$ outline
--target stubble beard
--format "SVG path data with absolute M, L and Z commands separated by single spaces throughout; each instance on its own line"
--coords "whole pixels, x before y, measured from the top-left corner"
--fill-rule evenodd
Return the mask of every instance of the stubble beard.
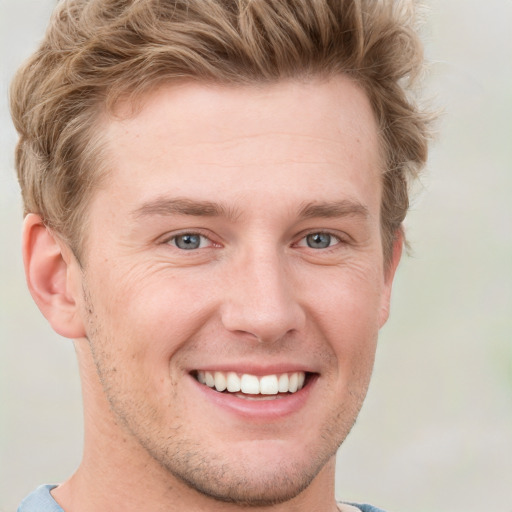
M 185 418 L 175 422 L 172 429 L 166 428 L 167 435 L 162 434 L 162 429 L 158 427 L 159 412 L 141 396 L 137 400 L 137 394 L 123 387 L 123 382 L 130 382 L 130 376 L 123 372 L 123 366 L 115 362 L 115 353 L 108 351 L 109 338 L 103 331 L 100 320 L 95 313 L 89 293 L 84 287 L 84 300 L 89 317 L 87 338 L 98 376 L 111 411 L 116 421 L 122 428 L 155 463 L 167 473 L 193 490 L 204 496 L 220 502 L 231 503 L 246 507 L 259 507 L 276 505 L 293 499 L 306 489 L 331 459 L 352 428 L 364 400 L 367 386 L 361 390 L 349 406 L 340 407 L 320 431 L 317 449 L 299 461 L 279 461 L 273 465 L 271 460 L 265 468 L 254 468 L 248 460 L 225 460 L 222 455 L 188 436 Z M 173 484 L 171 479 L 168 483 L 169 489 Z

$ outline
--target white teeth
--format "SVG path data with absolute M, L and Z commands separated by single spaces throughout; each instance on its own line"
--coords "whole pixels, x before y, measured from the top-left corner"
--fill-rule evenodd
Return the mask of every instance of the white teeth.
M 216 390 L 220 392 L 224 391 L 227 387 L 227 383 L 225 374 L 221 372 L 215 372 L 214 377 L 215 386 Z
M 288 391 L 292 393 L 296 392 L 298 387 L 298 378 L 297 373 L 294 373 L 290 375 L 289 380 L 289 386 Z
M 263 395 L 265 396 L 259 395 L 238 394 L 234 396 L 237 396 L 246 400 L 253 401 L 266 401 L 279 399 L 281 397 L 278 395 Z
M 299 390 L 304 386 L 305 378 L 305 373 L 301 372 L 298 372 L 298 384 L 297 386 Z
M 270 376 L 265 376 L 261 378 L 260 383 L 260 393 L 267 395 L 274 395 L 278 393 L 278 380 L 276 375 L 268 375 Z
M 285 373 L 278 375 L 267 375 L 259 377 L 249 374 L 244 374 L 240 375 L 234 372 L 211 371 L 197 371 L 196 378 L 201 383 L 220 392 L 227 391 L 231 393 L 242 393 L 248 395 L 277 395 L 280 393 L 294 393 L 303 388 L 305 381 L 305 372 L 299 372 Z
M 260 393 L 260 386 L 258 377 L 251 375 L 247 374 L 243 374 L 241 380 L 241 390 L 243 393 L 255 395 Z
M 278 384 L 278 391 L 281 392 L 288 392 L 289 386 L 289 378 L 287 374 L 283 374 L 279 377 Z
M 230 392 L 239 392 L 241 389 L 241 384 L 240 379 L 236 373 L 232 372 L 228 372 L 227 375 L 227 390 Z
M 213 376 L 210 372 L 205 372 L 205 382 L 208 387 L 214 387 L 215 383 L 215 380 Z

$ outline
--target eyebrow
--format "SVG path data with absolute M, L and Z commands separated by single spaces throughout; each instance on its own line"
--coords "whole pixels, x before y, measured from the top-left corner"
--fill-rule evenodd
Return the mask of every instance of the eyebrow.
M 173 199 L 165 198 L 157 198 L 157 199 L 147 202 L 138 208 L 132 211 L 132 215 L 136 218 L 158 215 L 159 216 L 184 215 L 193 216 L 222 217 L 234 218 L 239 215 L 235 209 L 225 207 L 222 204 L 210 201 L 194 200 L 183 198 L 177 198 Z
M 301 209 L 299 215 L 303 218 L 312 218 L 316 217 L 323 218 L 333 218 L 349 216 L 357 216 L 367 219 L 370 215 L 368 208 L 360 202 L 349 200 L 340 200 L 342 201 L 326 202 L 314 202 L 305 204 Z
M 133 217 L 140 218 L 157 215 L 162 216 L 182 215 L 187 216 L 226 217 L 230 219 L 235 219 L 240 216 L 240 212 L 236 209 L 228 207 L 216 202 L 200 200 L 193 200 L 185 198 L 159 198 L 145 203 L 131 212 Z M 368 208 L 364 205 L 356 201 L 348 200 L 340 200 L 342 201 L 322 202 L 312 202 L 304 204 L 299 211 L 299 217 L 305 219 L 318 217 L 319 218 L 333 218 L 351 216 L 358 216 L 366 219 L 370 216 Z

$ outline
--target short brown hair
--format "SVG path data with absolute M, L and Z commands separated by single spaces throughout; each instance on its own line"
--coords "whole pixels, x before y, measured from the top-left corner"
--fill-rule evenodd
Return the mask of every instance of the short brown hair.
M 81 250 L 85 211 L 101 169 L 93 127 L 100 111 L 111 110 L 122 96 L 136 98 L 154 86 L 179 80 L 195 80 L 226 84 L 270 83 L 289 78 L 327 77 L 342 73 L 355 80 L 367 92 L 379 126 L 384 160 L 381 220 L 384 256 L 388 259 L 396 232 L 400 229 L 408 208 L 408 182 L 425 164 L 427 156 L 429 116 L 412 101 L 409 91 L 423 64 L 422 49 L 415 27 L 413 2 L 394 0 L 62 0 L 57 6 L 44 39 L 38 50 L 16 75 L 11 88 L 11 111 L 20 137 L 16 152 L 16 164 L 26 212 L 40 213 L 45 224 L 62 236 L 78 254 Z

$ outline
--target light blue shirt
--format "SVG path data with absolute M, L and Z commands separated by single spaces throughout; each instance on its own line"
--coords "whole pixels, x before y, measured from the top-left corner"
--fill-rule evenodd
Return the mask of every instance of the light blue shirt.
M 49 492 L 57 485 L 41 485 L 21 502 L 18 508 L 17 512 L 64 512 L 62 508 L 57 503 Z
M 56 502 L 53 498 L 50 492 L 57 485 L 42 485 L 24 499 L 21 503 L 17 511 L 18 512 L 64 512 L 63 510 Z M 351 504 L 358 508 L 363 512 L 385 512 L 369 505 Z

